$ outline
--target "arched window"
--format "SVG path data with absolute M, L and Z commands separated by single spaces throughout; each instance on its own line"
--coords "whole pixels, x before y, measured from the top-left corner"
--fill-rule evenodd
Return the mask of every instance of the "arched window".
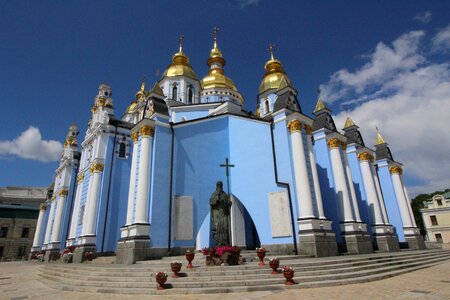
M 193 92 L 192 88 L 188 88 L 188 103 L 191 104 L 193 103 Z
M 174 83 L 172 90 L 172 98 L 173 100 L 177 100 L 177 87 Z
M 265 108 L 265 113 L 268 114 L 269 112 L 269 103 L 267 100 L 264 102 Z
M 119 146 L 119 157 L 121 158 L 125 158 L 126 156 L 126 146 L 124 142 L 121 142 Z

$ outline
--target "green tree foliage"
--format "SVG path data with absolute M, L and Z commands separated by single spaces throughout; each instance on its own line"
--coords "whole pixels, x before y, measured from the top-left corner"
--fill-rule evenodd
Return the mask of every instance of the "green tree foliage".
M 427 201 L 431 199 L 434 195 L 439 194 L 443 194 L 450 191 L 450 189 L 447 189 L 443 191 L 436 191 L 430 194 L 420 194 L 413 198 L 411 202 L 413 212 L 415 220 L 417 225 L 420 229 L 422 235 L 425 236 L 426 232 L 422 217 L 420 211 L 420 209 L 424 208 L 424 201 Z

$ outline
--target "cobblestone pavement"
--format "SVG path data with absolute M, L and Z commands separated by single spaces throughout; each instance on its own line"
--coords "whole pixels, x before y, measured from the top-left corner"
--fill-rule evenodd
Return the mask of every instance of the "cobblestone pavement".
M 359 299 L 450 299 L 450 261 L 436 266 L 382 280 L 364 283 L 321 288 L 299 289 L 288 290 L 280 292 L 255 292 L 224 294 L 220 295 L 220 300 L 255 299 Z M 0 263 L 0 299 L 9 299 L 13 300 L 26 299 L 81 299 L 85 300 L 94 299 L 147 299 L 154 300 L 163 298 L 176 300 L 201 299 L 208 300 L 218 295 L 179 295 L 157 296 L 145 296 L 74 292 L 62 291 L 50 288 L 41 283 L 37 280 L 40 266 L 36 263 L 18 262 Z

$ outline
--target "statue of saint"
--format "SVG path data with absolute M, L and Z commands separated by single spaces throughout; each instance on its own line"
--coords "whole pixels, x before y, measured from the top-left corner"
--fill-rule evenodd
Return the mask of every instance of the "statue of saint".
M 212 228 L 213 236 L 217 246 L 230 245 L 230 226 L 229 222 L 230 208 L 232 204 L 227 194 L 223 190 L 223 183 L 219 180 L 216 185 L 216 191 L 212 194 L 210 198 L 210 202 L 212 221 Z

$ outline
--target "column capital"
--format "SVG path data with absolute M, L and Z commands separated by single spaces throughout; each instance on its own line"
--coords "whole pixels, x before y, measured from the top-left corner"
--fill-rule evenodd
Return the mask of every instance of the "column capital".
M 138 141 L 139 137 L 139 132 L 133 132 L 131 135 L 131 136 L 133 143 L 139 142 Z
M 92 164 L 90 168 L 90 172 L 91 174 L 97 172 L 102 172 L 104 169 L 104 165 L 96 162 Z
M 66 189 L 62 189 L 58 192 L 58 196 L 63 197 L 67 197 L 68 194 L 68 190 Z
M 39 206 L 39 210 L 41 211 L 45 211 L 47 209 L 47 205 L 45 203 L 41 203 Z
M 301 122 L 299 120 L 295 119 L 288 122 L 287 126 L 291 134 L 297 131 L 301 131 L 302 130 L 301 126 Z
M 82 173 L 80 173 L 77 178 L 77 182 L 80 183 L 84 181 L 84 172 Z
M 147 125 L 143 125 L 139 130 L 140 133 L 142 137 L 151 137 L 149 136 L 153 137 L 154 135 L 154 129 L 151 127 Z
M 360 161 L 369 161 L 373 162 L 374 157 L 369 153 L 367 152 L 362 152 L 357 155 L 357 156 Z
M 341 146 L 344 151 L 347 149 L 347 143 L 342 141 L 341 142 Z
M 389 170 L 391 174 L 397 174 L 402 175 L 403 170 L 402 169 L 400 166 L 393 166 L 395 167 L 390 167 Z
M 308 125 L 305 124 L 304 127 L 305 131 L 307 135 L 311 135 L 312 133 L 312 126 Z
M 339 139 L 335 138 L 332 138 L 327 141 L 328 148 L 329 147 L 331 149 L 336 148 L 340 148 L 341 143 Z

